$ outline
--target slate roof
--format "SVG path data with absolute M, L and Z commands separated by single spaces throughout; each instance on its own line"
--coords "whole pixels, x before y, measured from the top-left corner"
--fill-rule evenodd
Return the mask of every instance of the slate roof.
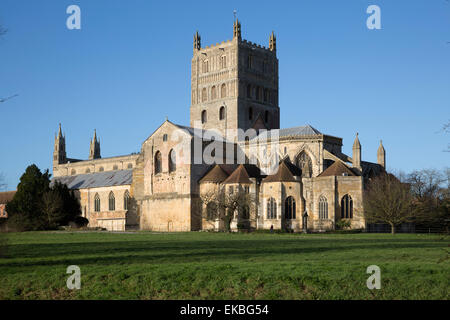
M 67 185 L 69 189 L 79 189 L 92 188 L 113 186 L 126 185 L 130 185 L 132 182 L 132 170 L 121 170 L 119 171 L 112 171 L 100 172 L 88 174 L 84 174 L 69 176 L 57 177 L 52 180 L 52 184 L 55 181 L 59 181 L 59 182 Z
M 340 161 L 335 161 L 332 165 L 322 172 L 318 177 L 331 176 L 340 176 L 344 175 L 353 176 L 358 176 L 352 170 L 343 163 Z
M 6 192 L 0 192 L 0 204 L 5 204 L 12 200 L 16 192 L 17 191 L 8 191 Z
M 281 161 L 278 167 L 277 171 L 274 175 L 270 175 L 266 177 L 263 181 L 264 183 L 273 182 L 296 182 L 296 181 L 293 174 L 285 161 Z
M 258 136 L 251 138 L 251 140 L 256 139 L 265 140 L 266 138 L 270 138 L 271 136 L 276 134 L 278 131 L 278 135 L 280 138 L 282 137 L 297 136 L 309 136 L 322 135 L 322 133 L 318 130 L 309 125 L 303 125 L 305 126 L 300 126 L 296 127 L 280 129 L 266 130 L 268 131 L 263 132 Z

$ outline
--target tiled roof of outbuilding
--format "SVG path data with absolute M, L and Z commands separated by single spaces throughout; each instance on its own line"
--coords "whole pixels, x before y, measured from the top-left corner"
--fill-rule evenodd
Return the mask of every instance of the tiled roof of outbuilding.
M 211 170 L 209 170 L 203 178 L 201 178 L 199 182 L 202 183 L 207 182 L 220 183 L 227 179 L 229 175 L 221 166 L 216 164 Z
M 335 161 L 334 163 L 320 174 L 319 173 L 319 177 L 330 176 L 340 176 L 344 175 L 351 176 L 357 176 L 357 174 L 350 169 L 352 168 L 347 167 L 343 162 L 339 161 Z
M 17 191 L 7 191 L 5 192 L 0 192 L 0 204 L 5 204 L 12 200 L 16 192 Z
M 281 161 L 278 167 L 278 169 L 276 173 L 272 175 L 267 176 L 263 181 L 264 183 L 273 182 L 296 182 L 296 181 L 293 174 L 285 161 Z
M 222 182 L 225 184 L 231 184 L 235 183 L 244 184 L 250 184 L 252 183 L 250 179 L 249 173 L 247 171 L 245 166 L 241 164 L 238 167 L 225 181 Z

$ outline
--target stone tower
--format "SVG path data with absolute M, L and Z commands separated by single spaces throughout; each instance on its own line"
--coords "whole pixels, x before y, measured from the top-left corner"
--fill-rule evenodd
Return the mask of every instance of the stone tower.
M 386 168 L 386 155 L 385 150 L 383 146 L 381 139 L 380 141 L 380 145 L 377 151 L 377 163 L 383 167 L 384 168 Z
M 100 151 L 100 142 L 97 138 L 96 134 L 96 130 L 94 130 L 94 136 L 92 140 L 90 142 L 90 147 L 89 158 L 90 160 L 97 159 L 101 158 Z
M 67 163 L 66 151 L 65 144 L 65 137 L 62 133 L 61 124 L 59 124 L 59 128 L 58 133 L 55 137 L 54 143 L 53 162 L 54 169 L 57 165 Z
M 191 67 L 191 96 L 190 123 L 191 127 L 207 129 L 218 129 L 224 136 L 227 129 L 278 129 L 280 125 L 280 118 L 278 102 L 278 60 L 276 54 L 276 39 L 273 31 L 269 39 L 269 48 L 264 47 L 242 39 L 240 22 L 235 19 L 233 27 L 233 39 L 202 48 L 198 31 L 194 36 L 194 49 Z

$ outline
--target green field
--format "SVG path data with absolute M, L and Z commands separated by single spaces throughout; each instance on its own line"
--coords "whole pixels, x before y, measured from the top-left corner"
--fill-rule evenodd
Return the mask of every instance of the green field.
M 341 234 L 304 235 L 300 234 L 264 234 L 184 233 L 162 234 L 145 232 L 127 233 L 92 232 L 79 233 L 59 232 L 31 232 L 7 234 L 6 257 L 0 258 L 0 299 L 449 299 L 450 260 L 449 255 L 449 237 L 435 235 Z M 81 290 L 68 290 L 66 286 L 66 268 L 70 265 L 78 265 L 81 269 Z M 369 290 L 366 286 L 366 268 L 370 265 L 378 265 L 381 269 L 381 290 Z

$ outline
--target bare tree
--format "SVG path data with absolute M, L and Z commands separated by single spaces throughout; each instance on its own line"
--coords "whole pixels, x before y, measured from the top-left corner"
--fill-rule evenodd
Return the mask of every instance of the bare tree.
M 252 215 L 254 204 L 253 197 L 240 186 L 233 192 L 226 192 L 225 187 L 221 187 L 204 193 L 200 196 L 202 202 L 205 206 L 207 210 L 202 210 L 202 218 L 208 221 L 219 221 L 223 222 L 224 228 L 227 232 L 231 231 L 231 223 L 236 216 L 238 224 L 242 221 L 250 222 L 254 218 Z
M 391 227 L 391 233 L 395 235 L 395 226 L 405 222 L 415 221 L 416 216 L 412 206 L 412 202 L 413 198 L 410 189 L 409 185 L 401 182 L 393 174 L 384 174 L 374 178 L 370 181 L 363 197 L 364 205 L 364 213 L 367 223 L 388 223 Z

